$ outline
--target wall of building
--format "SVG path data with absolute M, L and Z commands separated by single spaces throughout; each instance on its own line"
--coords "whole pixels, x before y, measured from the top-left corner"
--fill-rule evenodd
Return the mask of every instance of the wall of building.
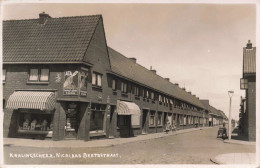
M 251 141 L 255 141 L 256 139 L 256 91 L 255 93 L 256 89 L 255 77 L 249 77 L 248 80 L 248 88 L 246 92 L 247 106 L 247 112 L 248 124 L 248 140 Z

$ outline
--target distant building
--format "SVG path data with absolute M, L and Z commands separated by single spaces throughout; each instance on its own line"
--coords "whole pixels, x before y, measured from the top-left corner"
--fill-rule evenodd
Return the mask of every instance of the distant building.
M 246 93 L 245 95 L 245 99 L 241 98 L 241 102 L 240 115 L 239 115 L 241 123 L 240 126 L 243 133 L 249 141 L 255 141 L 256 139 L 256 47 L 252 47 L 252 42 L 251 44 L 250 39 L 247 44 L 243 49 L 243 78 L 241 78 L 240 82 L 240 86 L 243 91 L 244 89 Z
M 206 121 L 208 126 L 212 126 L 221 125 L 223 124 L 223 122 L 227 123 L 227 118 L 223 111 L 219 110 L 218 110 L 209 104 L 209 100 L 201 100 L 201 101 L 205 108 L 206 114 L 208 114 L 207 118 L 209 119 Z

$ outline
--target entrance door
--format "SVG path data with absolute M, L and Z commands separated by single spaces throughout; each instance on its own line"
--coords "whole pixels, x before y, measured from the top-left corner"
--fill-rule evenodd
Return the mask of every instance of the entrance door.
M 164 112 L 163 126 L 164 130 L 166 130 L 166 125 L 167 121 L 168 117 L 167 119 L 168 116 L 166 112 Z
M 147 132 L 147 118 L 148 110 L 143 109 L 143 113 L 142 122 L 142 134 L 146 134 Z
M 72 105 L 74 106 L 70 105 L 69 104 L 69 108 L 66 111 L 66 117 L 65 134 L 65 138 L 68 139 L 76 139 L 78 130 L 78 114 L 77 105 L 75 104 Z
M 119 126 L 120 137 L 128 137 L 132 136 L 131 133 L 131 115 L 118 115 L 118 128 Z

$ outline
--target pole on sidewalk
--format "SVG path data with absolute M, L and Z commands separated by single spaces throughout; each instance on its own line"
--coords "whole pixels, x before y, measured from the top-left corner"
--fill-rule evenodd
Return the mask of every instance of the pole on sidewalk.
M 229 134 L 228 135 L 230 141 L 231 139 L 231 133 L 232 135 L 231 130 L 231 109 L 232 97 L 234 93 L 234 91 L 228 91 L 228 94 L 230 98 L 229 111 Z

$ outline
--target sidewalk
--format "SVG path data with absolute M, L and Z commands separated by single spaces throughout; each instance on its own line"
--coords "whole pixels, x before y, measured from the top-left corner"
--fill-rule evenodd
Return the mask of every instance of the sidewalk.
M 66 148 L 87 147 L 104 147 L 113 146 L 121 144 L 140 141 L 159 138 L 185 133 L 202 130 L 204 129 L 213 128 L 211 127 L 201 127 L 197 128 L 193 128 L 175 131 L 176 132 L 169 132 L 167 135 L 165 132 L 142 135 L 139 135 L 135 137 L 125 138 L 106 139 L 98 140 L 85 141 L 81 140 L 64 140 L 60 141 L 44 140 L 25 139 L 13 138 L 3 138 L 4 143 L 3 141 L 4 146 L 20 146 L 33 147 L 37 147 L 54 148 L 52 147 L 59 148 Z
M 211 159 L 211 161 L 217 164 L 256 164 L 256 153 L 227 153 L 225 154 L 217 155 L 215 158 Z
M 224 143 L 238 144 L 243 145 L 256 145 L 256 142 L 246 141 L 240 140 L 236 140 L 232 139 L 230 140 L 226 139 L 228 140 L 224 140 Z
M 210 160 L 215 163 L 218 164 L 256 164 L 256 153 L 225 153 L 227 154 L 223 154 L 217 155 L 215 158 L 211 158 Z M 243 145 L 256 145 L 256 142 L 252 142 L 240 140 L 236 140 L 232 139 L 230 140 L 226 139 L 228 140 L 224 140 L 224 143 L 236 144 Z

